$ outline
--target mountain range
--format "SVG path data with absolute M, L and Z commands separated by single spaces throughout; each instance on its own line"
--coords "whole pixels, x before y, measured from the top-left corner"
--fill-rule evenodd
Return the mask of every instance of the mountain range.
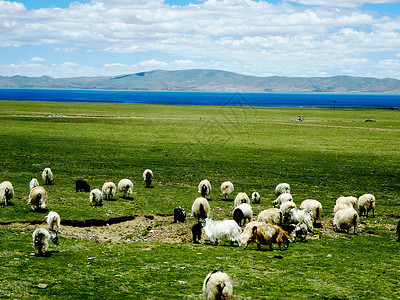
M 382 79 L 366 77 L 340 76 L 326 77 L 287 77 L 275 76 L 263 77 L 244 75 L 236 73 L 218 70 L 198 69 L 182 70 L 173 71 L 157 70 L 117 76 L 54 78 L 49 76 L 35 77 L 18 76 L 6 77 L 0 76 L 0 88 L 30 88 L 53 89 L 91 89 L 114 90 L 141 90 L 164 91 L 199 91 L 222 92 L 264 92 L 287 93 L 366 93 L 389 94 L 400 94 L 400 80 L 389 78 Z

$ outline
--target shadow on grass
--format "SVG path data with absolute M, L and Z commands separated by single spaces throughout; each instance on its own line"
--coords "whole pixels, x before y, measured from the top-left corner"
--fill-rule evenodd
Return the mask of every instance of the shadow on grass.
M 44 209 L 42 208 L 38 208 L 34 210 L 30 210 L 24 213 L 47 213 L 49 210 L 45 208 Z
M 57 250 L 53 250 L 51 251 L 47 251 L 41 255 L 40 255 L 37 253 L 36 252 L 34 256 L 37 257 L 51 257 L 54 253 L 58 253 L 61 252 Z
M 15 204 L 11 202 L 10 203 L 8 200 L 7 205 L 4 203 L 0 204 L 1 207 L 14 206 L 15 206 Z

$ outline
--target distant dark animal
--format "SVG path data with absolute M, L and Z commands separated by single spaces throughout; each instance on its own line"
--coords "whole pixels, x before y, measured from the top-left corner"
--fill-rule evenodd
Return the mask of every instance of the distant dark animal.
M 397 242 L 400 242 L 400 219 L 397 225 L 396 235 L 397 234 L 398 235 L 398 239 Z
M 153 173 L 150 169 L 146 169 L 143 174 L 143 178 L 145 182 L 146 186 L 144 187 L 148 188 L 151 187 L 152 180 L 153 174 Z
M 174 209 L 174 223 L 179 222 L 185 222 L 186 217 L 186 213 L 184 209 L 185 208 L 183 208 L 179 206 Z
M 75 181 L 76 187 L 76 192 L 90 192 L 90 187 L 88 183 L 86 181 L 82 180 L 77 180 Z
M 201 242 L 201 237 L 202 233 L 203 223 L 200 222 L 193 225 L 192 230 L 193 239 L 193 243 L 200 244 Z

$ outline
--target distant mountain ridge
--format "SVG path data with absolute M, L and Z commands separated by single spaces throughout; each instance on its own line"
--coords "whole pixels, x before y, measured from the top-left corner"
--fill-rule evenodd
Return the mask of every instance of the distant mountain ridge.
M 389 78 L 382 79 L 366 77 L 341 76 L 325 77 L 285 77 L 277 76 L 263 77 L 244 75 L 227 71 L 202 69 L 170 71 L 160 70 L 115 76 L 88 77 L 54 78 L 48 76 L 36 77 L 15 76 L 7 77 L 0 76 L 0 88 L 31 88 L 66 89 L 91 89 L 114 90 L 141 90 L 164 91 L 199 91 L 222 92 L 264 92 L 287 93 L 366 93 L 389 94 L 400 94 L 400 80 Z

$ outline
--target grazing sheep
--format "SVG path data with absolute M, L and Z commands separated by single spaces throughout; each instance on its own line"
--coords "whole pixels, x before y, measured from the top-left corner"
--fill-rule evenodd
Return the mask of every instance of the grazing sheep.
M 365 194 L 361 196 L 360 196 L 357 203 L 358 204 L 359 214 L 360 218 L 362 216 L 368 217 L 368 213 L 371 209 L 374 217 L 375 203 L 375 199 L 374 195 L 370 194 Z
M 34 187 L 40 186 L 39 185 L 39 183 L 37 179 L 36 178 L 32 178 L 29 185 L 31 191 Z
M 275 193 L 278 198 L 279 196 L 280 195 L 286 193 L 290 193 L 290 185 L 286 183 L 281 183 L 277 185 L 275 189 Z
M 205 179 L 201 181 L 200 182 L 198 186 L 198 191 L 201 195 L 203 198 L 207 198 L 205 197 L 210 194 L 211 190 L 211 186 L 210 182 L 206 179 Z
M 233 291 L 232 284 L 230 278 L 226 273 L 219 271 L 213 271 L 207 275 L 204 281 L 203 286 L 203 295 L 205 299 L 210 300 L 226 300 L 231 299 Z
M 183 208 L 179 206 L 174 209 L 174 223 L 179 222 L 185 222 L 186 217 L 186 213 L 184 209 L 185 208 Z
M 233 218 L 235 221 L 239 226 L 243 226 L 248 218 L 249 223 L 250 222 L 253 215 L 253 212 L 251 206 L 247 203 L 243 203 L 239 205 L 233 210 Z
M 341 203 L 350 203 L 354 208 L 356 204 L 358 199 L 356 197 L 350 196 L 346 196 L 348 197 L 340 197 L 336 200 L 336 204 Z
M 98 189 L 94 189 L 92 190 L 91 190 L 89 198 L 90 200 L 90 204 L 96 206 L 101 206 L 102 204 L 103 195 L 101 191 Z
M 132 194 L 133 192 L 133 183 L 128 179 L 122 179 L 118 184 L 118 190 L 123 193 L 123 198 L 125 198 L 126 194 Z
M 146 169 L 143 173 L 143 181 L 144 179 L 146 186 L 144 187 L 149 188 L 151 186 L 153 174 L 152 170 L 148 169 Z
M 396 233 L 398 236 L 397 242 L 400 242 L 400 219 L 397 225 Z
M 252 195 L 252 203 L 255 204 L 259 204 L 261 202 L 261 198 L 259 193 L 257 192 L 253 192 Z
M 112 199 L 114 196 L 116 192 L 116 185 L 112 182 L 107 182 L 103 184 L 102 189 L 103 196 L 107 197 L 105 198 L 108 199 Z
M 49 232 L 47 229 L 43 228 L 36 228 L 32 235 L 33 240 L 33 244 L 34 246 L 38 256 L 43 256 L 47 250 L 50 242 L 55 243 L 53 244 L 58 245 L 58 234 L 54 232 Z
M 281 210 L 277 208 L 269 208 L 269 209 L 261 211 L 258 216 L 257 222 L 263 222 L 276 225 L 282 225 L 283 218 L 283 214 Z
M 208 218 L 205 221 L 205 226 L 203 227 L 206 234 L 208 236 L 212 243 L 217 244 L 219 240 L 223 240 L 225 239 L 230 240 L 232 246 L 235 241 L 241 246 L 240 239 L 241 228 L 239 227 L 237 223 L 233 220 L 214 221 Z
M 239 193 L 238 193 L 234 201 L 234 207 L 236 207 L 241 204 L 244 203 L 246 203 L 250 205 L 250 200 L 246 193 L 241 192 Z
M 42 173 L 42 178 L 43 180 L 45 185 L 51 185 L 53 183 L 54 177 L 52 172 L 50 168 L 45 168 Z
M 264 245 L 269 245 L 271 251 L 272 249 L 272 244 L 274 243 L 278 244 L 280 250 L 282 250 L 281 245 L 284 244 L 287 248 L 289 244 L 290 240 L 290 235 L 279 226 L 270 224 L 262 222 L 253 221 L 247 224 L 241 235 L 241 243 L 246 245 L 245 249 L 255 241 L 259 249 Z
M 333 222 L 334 230 L 337 231 L 341 231 L 345 230 L 348 232 L 353 225 L 354 229 L 354 234 L 356 234 L 356 227 L 359 219 L 357 211 L 353 208 L 351 207 L 347 207 L 349 208 L 342 209 L 337 211 L 334 217 Z
M 49 228 L 51 231 L 60 232 L 60 226 L 61 220 L 59 215 L 57 212 L 51 211 L 45 218 L 47 219 L 47 223 L 49 226 Z
M 234 191 L 234 187 L 232 183 L 230 181 L 226 181 L 221 184 L 221 191 L 225 198 L 225 199 L 229 199 L 229 195 Z
M 293 243 L 297 242 L 296 241 L 296 239 L 300 239 L 300 241 L 305 242 L 306 242 L 306 238 L 308 231 L 307 225 L 303 223 L 299 224 L 298 223 L 295 227 L 293 237 Z
M 275 207 L 279 206 L 283 203 L 287 202 L 288 201 L 293 201 L 292 195 L 289 193 L 282 193 L 284 194 L 280 194 L 276 200 L 272 201 L 273 207 Z
M 301 208 L 292 208 L 290 209 L 284 213 L 284 223 L 289 224 L 299 224 L 304 223 L 308 227 L 308 231 L 313 232 L 314 230 L 312 223 L 312 214 L 310 210 Z
M 210 207 L 209 203 L 206 198 L 198 197 L 194 202 L 192 206 L 192 211 L 193 217 L 195 217 L 199 223 L 201 219 L 203 220 L 207 218 L 208 218 L 210 211 Z
M 290 201 L 287 201 L 283 203 L 280 206 L 280 210 L 284 213 L 288 211 L 292 208 L 296 208 L 296 204 L 294 202 Z
M 86 181 L 82 180 L 76 180 L 75 182 L 76 188 L 76 192 L 90 192 L 90 187 L 88 183 Z
M 312 199 L 308 199 L 306 200 L 305 200 L 301 203 L 300 208 L 302 208 L 307 209 L 311 211 L 311 216 L 313 220 L 313 224 L 316 225 L 316 222 L 322 218 L 322 206 L 320 202 L 316 200 Z
M 44 209 L 46 207 L 47 199 L 47 193 L 45 189 L 43 187 L 39 186 L 34 188 L 30 191 L 29 197 L 28 204 L 30 204 L 33 210 L 40 208 Z
M 14 196 L 14 192 L 12 184 L 8 181 L 5 181 L 0 184 L 0 200 L 4 200 L 5 204 L 6 206 L 8 201 Z
M 192 229 L 193 243 L 200 244 L 201 242 L 201 237 L 203 225 L 202 223 L 197 223 L 193 225 Z
M 353 205 L 349 202 L 345 202 L 347 203 L 339 203 L 335 204 L 333 214 L 335 215 L 337 211 L 343 209 L 348 208 L 350 208 L 348 207 L 353 208 Z

